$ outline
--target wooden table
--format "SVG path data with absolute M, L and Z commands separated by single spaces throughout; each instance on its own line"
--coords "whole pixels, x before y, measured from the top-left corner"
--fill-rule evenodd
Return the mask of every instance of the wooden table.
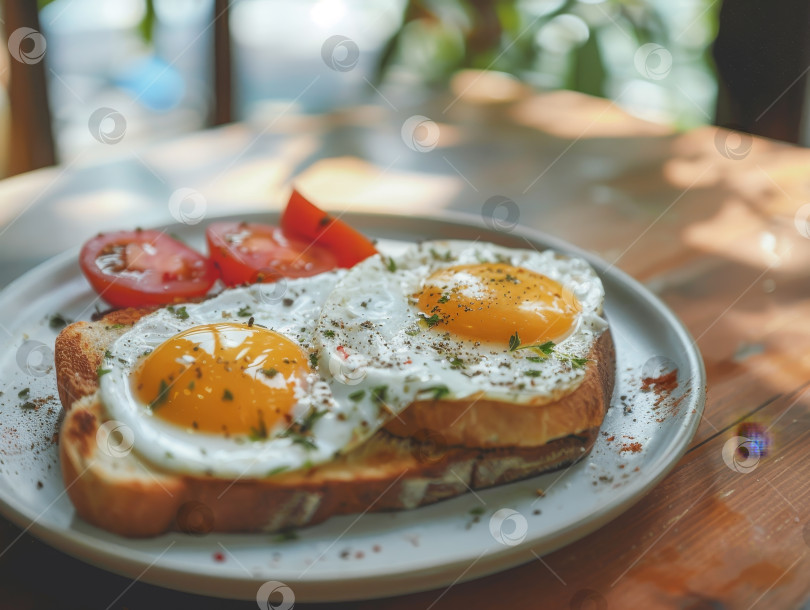
M 708 369 L 709 387 L 705 416 L 687 454 L 656 489 L 611 524 L 570 546 L 507 572 L 444 589 L 384 600 L 321 607 L 412 609 L 417 608 L 794 608 L 810 598 L 810 384 L 810 224 L 810 151 L 707 127 L 680 135 L 628 115 L 609 102 L 566 92 L 536 95 L 519 88 L 496 89 L 468 74 L 453 83 L 454 91 L 424 106 L 390 108 L 386 103 L 326 117 L 282 117 L 262 125 L 234 125 L 147 148 L 102 147 L 70 165 L 33 173 L 0 183 L 0 255 L 3 283 L 47 256 L 77 244 L 100 229 L 132 225 L 133 213 L 143 225 L 171 221 L 166 203 L 175 189 L 189 187 L 203 194 L 209 215 L 278 206 L 291 177 L 305 168 L 306 189 L 332 209 L 383 209 L 413 213 L 423 210 L 456 209 L 479 213 L 486 199 L 499 194 L 520 204 L 520 223 L 548 231 L 594 252 L 638 278 L 673 308 L 697 339 Z M 47 547 L 4 520 L 0 525 L 0 607 L 252 608 L 254 602 L 234 603 L 177 593 L 105 573 Z M 748 475 L 736 472 L 725 465 L 721 450 L 743 422 L 760 422 L 773 439 L 768 453 Z M 406 118 L 416 114 L 431 117 L 438 125 L 436 149 L 421 153 L 403 145 L 401 128 Z M 97 152 L 118 157 L 103 162 L 88 160 Z M 416 139 L 432 146 L 431 133 L 419 132 Z M 487 95 L 491 90 L 509 91 L 499 100 Z

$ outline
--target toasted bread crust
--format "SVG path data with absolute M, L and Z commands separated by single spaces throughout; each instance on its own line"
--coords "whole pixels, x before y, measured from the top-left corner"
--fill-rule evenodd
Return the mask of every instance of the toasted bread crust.
M 155 308 L 128 308 L 110 312 L 97 322 L 76 322 L 64 328 L 56 338 L 54 358 L 59 398 L 64 409 L 69 410 L 74 402 L 95 392 L 98 387 L 98 369 L 101 364 L 105 350 L 132 325 L 145 315 L 151 312 Z
M 577 402 L 577 410 L 588 411 L 574 422 L 565 420 L 572 434 L 530 446 L 519 442 L 505 448 L 496 443 L 467 446 L 447 440 L 452 428 L 420 426 L 406 438 L 382 430 L 356 449 L 320 466 L 261 479 L 228 480 L 169 472 L 143 460 L 127 447 L 106 447 L 98 430 L 108 420 L 98 397 L 98 368 L 109 345 L 150 309 L 127 309 L 106 316 L 97 322 L 78 322 L 64 329 L 57 339 L 55 357 L 59 395 L 66 412 L 60 435 L 61 468 L 66 489 L 79 515 L 91 524 L 121 535 L 133 537 L 155 536 L 170 530 L 193 532 L 275 531 L 315 524 L 335 515 L 413 508 L 456 496 L 472 489 L 479 489 L 532 476 L 571 464 L 587 454 L 594 442 L 613 388 L 613 347 L 609 336 L 598 344 L 598 365 L 587 371 L 586 380 L 596 397 Z M 496 404 L 483 403 L 484 414 L 491 420 Z M 499 417 L 507 421 L 513 414 L 502 411 L 504 405 L 498 403 Z M 499 438 L 504 438 L 506 424 L 498 424 Z M 544 437 L 552 437 L 554 428 L 549 422 Z M 459 436 L 469 440 L 475 426 L 469 425 L 469 434 Z M 511 422 L 525 432 L 526 424 Z
M 356 449 L 325 464 L 264 479 L 223 480 L 215 478 L 168 473 L 142 461 L 134 451 L 105 451 L 97 436 L 105 417 L 95 394 L 75 403 L 63 421 L 60 454 L 64 483 L 78 514 L 89 523 L 123 536 L 148 537 L 175 530 L 197 533 L 220 532 L 276 531 L 319 523 L 334 515 L 413 508 L 463 494 L 468 490 L 498 485 L 571 464 L 589 452 L 599 428 L 588 429 L 582 435 L 565 437 L 535 448 L 477 450 L 469 448 L 438 447 L 428 438 L 422 441 L 399 438 L 382 431 Z
M 424 429 L 441 432 L 447 445 L 460 445 L 468 447 L 535 447 L 556 439 L 600 426 L 612 396 L 615 377 L 615 350 L 610 331 L 606 330 L 599 337 L 588 354 L 585 377 L 575 390 L 550 403 L 537 402 L 524 404 L 508 403 L 485 399 L 475 396 L 461 400 L 437 400 L 417 401 L 386 425 L 386 430 L 398 436 L 409 437 Z

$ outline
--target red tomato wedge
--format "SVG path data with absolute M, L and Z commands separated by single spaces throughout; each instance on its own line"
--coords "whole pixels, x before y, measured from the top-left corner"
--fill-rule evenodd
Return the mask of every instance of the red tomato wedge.
M 375 246 L 369 239 L 339 219 L 333 217 L 313 204 L 294 189 L 281 218 L 281 228 L 285 234 L 307 240 L 328 249 L 336 257 L 338 266 L 347 268 L 377 253 Z
M 217 279 L 216 271 L 208 259 L 181 242 L 161 232 L 152 230 L 136 230 L 100 234 L 85 243 L 80 254 L 80 267 L 93 288 L 110 304 L 117 307 L 161 305 L 205 295 Z
M 264 224 L 237 222 L 214 222 L 206 228 L 206 237 L 212 262 L 218 268 L 225 283 L 230 286 L 259 282 L 272 282 L 282 277 L 304 277 L 313 275 L 338 267 L 336 258 L 330 251 L 306 241 L 286 236 L 279 228 Z

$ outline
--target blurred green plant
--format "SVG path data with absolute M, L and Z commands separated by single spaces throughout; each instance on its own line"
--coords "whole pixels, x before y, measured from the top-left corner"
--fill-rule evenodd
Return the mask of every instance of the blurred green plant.
M 381 77 L 395 64 L 407 66 L 422 76 L 426 83 L 440 84 L 458 69 L 470 68 L 503 71 L 530 82 L 544 72 L 544 55 L 562 56 L 555 62 L 561 82 L 568 88 L 602 96 L 606 94 L 604 84 L 607 67 L 600 46 L 601 33 L 608 28 L 628 29 L 639 45 L 653 41 L 667 48 L 669 43 L 667 30 L 658 11 L 651 3 L 638 0 L 606 0 L 602 2 L 582 2 L 578 0 L 410 0 L 407 4 L 402 27 L 388 43 L 379 65 Z
M 466 68 L 502 71 L 541 89 L 565 88 L 603 97 L 616 97 L 618 88 L 634 79 L 643 79 L 634 66 L 634 53 L 645 44 L 654 43 L 664 47 L 680 68 L 695 70 L 713 80 L 713 67 L 707 50 L 716 30 L 717 3 L 706 0 L 693 0 L 688 11 L 679 8 L 680 16 L 663 0 L 407 0 L 402 26 L 386 46 L 378 66 L 378 77 L 381 81 L 395 71 L 406 71 L 428 86 L 443 85 L 455 71 Z M 707 122 L 713 92 L 704 99 L 683 99 L 672 114 L 672 121 L 683 126 Z M 653 83 L 659 90 L 677 88 L 678 83 Z M 698 35 L 682 36 L 683 31 L 695 29 L 693 21 L 700 24 Z

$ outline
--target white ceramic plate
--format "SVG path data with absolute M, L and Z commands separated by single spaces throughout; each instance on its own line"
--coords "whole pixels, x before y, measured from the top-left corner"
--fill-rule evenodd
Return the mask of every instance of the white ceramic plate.
M 479 239 L 516 247 L 552 248 L 587 258 L 602 277 L 606 290 L 606 312 L 611 324 L 618 356 L 616 391 L 598 440 L 591 454 L 569 469 L 456 498 L 412 511 L 343 516 L 300 531 L 296 540 L 280 541 L 270 535 L 171 534 L 148 540 L 128 540 L 93 527 L 77 518 L 62 483 L 55 435 L 61 418 L 52 365 L 55 330 L 49 327 L 49 316 L 57 312 L 71 319 L 89 319 L 94 295 L 79 271 L 76 251 L 66 252 L 31 271 L 0 292 L 0 331 L 5 337 L 0 363 L 0 511 L 19 526 L 64 552 L 113 572 L 171 588 L 222 597 L 252 599 L 280 585 L 261 586 L 270 580 L 289 586 L 297 601 L 343 600 L 387 596 L 430 589 L 504 570 L 570 543 L 599 528 L 644 496 L 680 460 L 698 425 L 705 401 L 705 374 L 701 357 L 687 331 L 668 308 L 636 281 L 585 252 L 538 232 L 520 228 L 500 231 L 466 215 L 444 215 L 434 218 L 360 214 L 347 216 L 348 222 L 392 247 L 420 239 Z M 655 393 L 641 391 L 641 377 L 659 372 L 662 366 L 677 366 L 679 387 L 655 410 Z M 192 245 L 203 248 L 203 226 L 171 228 Z

